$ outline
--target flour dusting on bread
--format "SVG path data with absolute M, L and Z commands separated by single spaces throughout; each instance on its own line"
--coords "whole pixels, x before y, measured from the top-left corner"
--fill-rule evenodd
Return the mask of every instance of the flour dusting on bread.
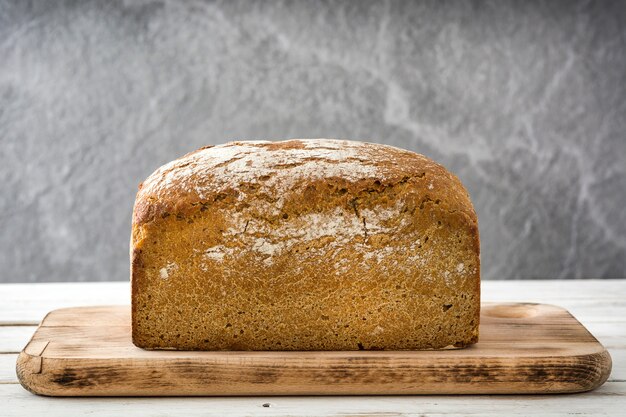
M 190 192 L 195 192 L 201 199 L 206 197 L 208 193 L 228 189 L 240 190 L 241 185 L 258 181 L 263 189 L 278 187 L 286 190 L 302 179 L 338 177 L 351 181 L 374 177 L 380 178 L 384 177 L 384 172 L 379 166 L 381 155 L 357 142 L 326 139 L 294 141 L 303 145 L 288 145 L 272 146 L 276 142 L 264 141 L 242 141 L 229 143 L 199 150 L 165 165 L 152 174 L 143 184 L 142 191 L 163 197 L 173 190 L 180 189 Z M 370 144 L 372 148 L 381 147 L 390 148 L 389 146 Z M 397 148 L 397 152 L 407 152 Z M 246 197 L 242 193 L 240 198 Z

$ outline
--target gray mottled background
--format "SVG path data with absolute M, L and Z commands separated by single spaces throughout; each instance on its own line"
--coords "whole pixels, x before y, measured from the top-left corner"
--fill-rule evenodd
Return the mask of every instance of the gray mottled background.
M 128 280 L 128 246 L 132 205 L 138 183 L 160 165 L 200 146 L 235 139 L 275 139 L 299 137 L 355 138 L 387 143 L 424 153 L 446 165 L 466 183 L 479 214 L 484 279 L 626 277 L 626 2 L 555 1 L 467 2 L 409 1 L 279 2 L 255 0 L 218 2 L 94 1 L 0 2 L 0 281 Z

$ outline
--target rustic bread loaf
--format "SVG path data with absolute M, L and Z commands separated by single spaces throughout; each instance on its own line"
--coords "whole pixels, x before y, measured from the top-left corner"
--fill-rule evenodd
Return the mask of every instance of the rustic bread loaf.
M 419 154 L 389 146 L 345 140 L 244 141 L 203 148 L 161 167 L 140 185 L 134 209 L 131 245 L 132 309 L 132 333 L 134 345 L 150 349 L 219 350 L 281 350 L 434 349 L 466 346 L 477 341 L 480 309 L 479 242 L 476 216 L 468 195 L 460 181 L 440 165 Z

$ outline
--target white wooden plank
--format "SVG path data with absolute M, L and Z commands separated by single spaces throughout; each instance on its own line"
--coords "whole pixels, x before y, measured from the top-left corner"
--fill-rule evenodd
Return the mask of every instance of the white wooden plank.
M 626 383 L 607 383 L 596 391 L 574 395 L 514 396 L 422 396 L 282 397 L 252 397 L 114 398 L 76 398 L 66 399 L 34 396 L 17 385 L 0 385 L 0 396 L 3 402 L 3 411 L 7 417 L 42 415 L 49 417 L 87 414 L 94 417 L 115 415 L 134 416 L 291 416 L 347 416 L 363 415 L 436 416 L 446 415 L 523 416 L 534 415 L 551 416 L 576 415 L 591 416 L 620 415 L 626 407 L 626 397 L 622 395 L 626 390 Z
M 626 322 L 593 322 L 587 321 L 584 323 L 586 327 L 607 349 L 618 348 L 626 348 Z
M 16 366 L 17 354 L 0 354 L 0 384 L 14 383 L 18 383 L 16 372 Z
M 626 382 L 626 348 L 614 348 L 612 349 L 608 349 L 611 356 L 612 362 L 612 369 L 611 373 L 609 377 L 609 381 L 615 381 Z M 624 394 L 626 395 L 626 391 Z
M 0 353 L 18 353 L 23 349 L 34 333 L 37 327 L 35 326 L 0 326 Z
M 28 284 L 0 284 L 0 300 L 4 301 L 0 304 L 0 324 L 10 325 L 15 324 L 38 324 L 49 311 L 59 308 L 66 307 L 88 305 L 130 304 L 130 286 L 128 282 L 105 282 L 103 283 L 50 283 Z
M 483 298 L 495 301 L 511 299 L 518 301 L 528 300 L 538 302 L 549 302 L 546 300 L 573 300 L 577 299 L 586 300 L 606 300 L 611 299 L 615 300 L 626 298 L 626 279 L 619 280 L 516 280 L 482 281 L 482 288 Z
M 626 280 L 565 280 L 527 281 L 483 281 L 482 286 L 482 292 L 481 297 L 483 301 L 492 301 L 531 302 L 553 304 L 558 305 L 567 309 L 584 324 L 600 322 L 626 323 Z M 621 334 L 626 335 L 626 325 L 624 325 Z

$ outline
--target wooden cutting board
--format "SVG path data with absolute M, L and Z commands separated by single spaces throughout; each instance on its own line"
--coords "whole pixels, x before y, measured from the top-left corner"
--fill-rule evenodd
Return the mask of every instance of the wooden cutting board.
M 193 395 L 308 395 L 361 394 L 474 394 L 567 393 L 591 390 L 605 382 L 611 371 L 611 359 L 607 351 L 578 321 L 562 308 L 543 304 L 482 304 L 480 342 L 467 349 L 436 351 L 225 352 L 147 351 L 133 346 L 130 335 L 130 306 L 87 307 L 60 309 L 49 313 L 18 358 L 17 371 L 21 384 L 33 393 L 56 396 L 170 396 Z

